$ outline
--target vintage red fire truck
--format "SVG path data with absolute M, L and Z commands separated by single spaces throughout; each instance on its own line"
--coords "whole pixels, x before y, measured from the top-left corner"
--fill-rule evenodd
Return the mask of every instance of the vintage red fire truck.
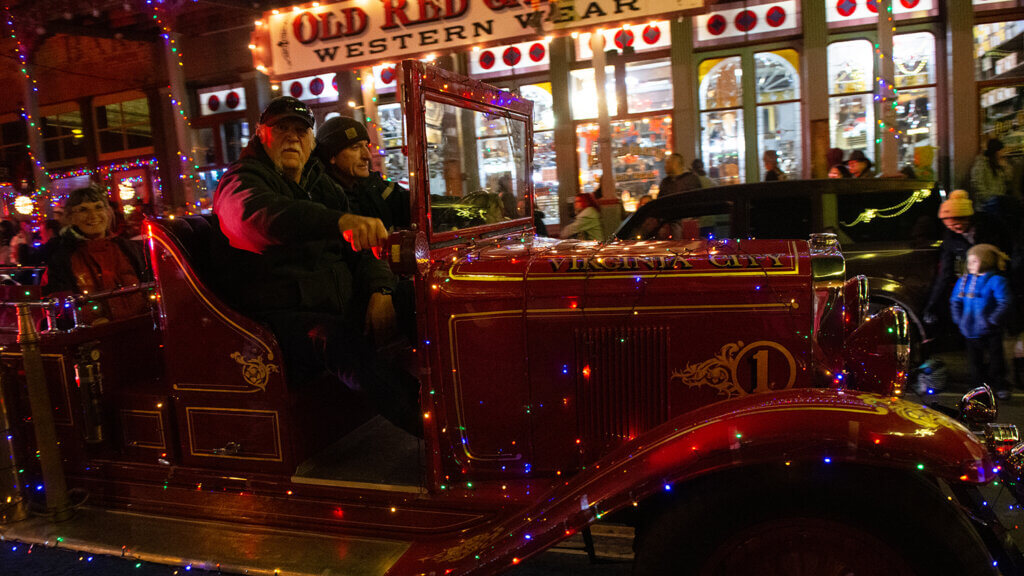
M 1007 533 L 978 491 L 998 479 L 1016 481 L 1017 429 L 991 424 L 996 406 L 989 390 L 973 390 L 961 404 L 963 422 L 905 398 L 908 346 L 906 314 L 895 307 L 868 317 L 866 282 L 845 276 L 844 258 L 832 234 L 784 241 L 739 239 L 600 243 L 535 237 L 531 213 L 531 104 L 506 91 L 413 61 L 400 65 L 414 225 L 393 235 L 385 257 L 416 292 L 415 370 L 421 383 L 422 439 L 382 421 L 359 395 L 327 377 L 300 384 L 287 382 L 281 352 L 270 330 L 226 306 L 214 283 L 217 252 L 227 244 L 212 215 L 147 222 L 147 241 L 156 283 L 131 289 L 150 295 L 152 314 L 104 323 L 35 331 L 59 310 L 65 317 L 112 294 L 90 294 L 73 301 L 41 301 L 36 286 L 7 287 L 5 309 L 18 309 L 20 325 L 3 333 L 2 456 L 4 537 L 252 573 L 432 575 L 498 574 L 602 520 L 635 526 L 635 574 L 1015 574 L 1024 569 Z M 520 216 L 503 216 L 489 177 L 508 175 Z M 46 514 L 24 518 L 28 501 L 46 504 Z

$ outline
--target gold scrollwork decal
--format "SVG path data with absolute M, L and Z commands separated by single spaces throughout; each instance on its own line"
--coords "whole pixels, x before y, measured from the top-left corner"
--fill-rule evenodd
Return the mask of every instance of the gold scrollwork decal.
M 688 364 L 685 369 L 672 370 L 671 379 L 678 379 L 691 388 L 706 386 L 729 398 L 741 397 L 751 394 L 792 388 L 796 377 L 796 366 L 794 358 L 786 348 L 777 342 L 761 340 L 746 345 L 741 341 L 726 344 L 714 358 L 695 364 Z M 785 375 L 777 370 L 772 371 L 770 367 L 774 357 L 776 363 L 778 355 L 784 360 L 787 371 Z M 745 360 L 750 363 L 750 379 L 740 379 L 739 368 Z
M 901 400 L 893 400 L 869 394 L 864 394 L 856 397 L 866 404 L 883 413 L 890 411 L 899 417 L 923 428 L 933 430 L 941 427 L 956 430 L 960 425 L 943 414 L 924 406 Z
M 242 376 L 246 383 L 263 391 L 265 391 L 270 374 L 279 372 L 278 365 L 271 363 L 264 363 L 262 354 L 248 360 L 244 358 L 240 352 L 233 352 L 230 357 L 242 366 Z

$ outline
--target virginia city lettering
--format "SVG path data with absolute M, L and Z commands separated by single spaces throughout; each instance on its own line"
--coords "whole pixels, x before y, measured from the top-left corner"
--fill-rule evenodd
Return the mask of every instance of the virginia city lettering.
M 548 259 L 553 272 L 644 270 L 681 270 L 694 268 L 695 264 L 706 262 L 715 268 L 729 269 L 746 268 L 780 268 L 785 266 L 782 261 L 786 254 L 782 253 L 773 254 L 748 254 L 708 255 L 704 256 L 688 255 L 606 256 L 576 256 Z

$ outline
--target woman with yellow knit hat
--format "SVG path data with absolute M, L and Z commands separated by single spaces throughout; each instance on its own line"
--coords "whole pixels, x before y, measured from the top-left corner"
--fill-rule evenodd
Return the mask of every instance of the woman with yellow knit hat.
M 1013 242 L 1005 227 L 999 219 L 987 213 L 975 213 L 971 199 L 965 190 L 954 190 L 940 206 L 938 216 L 946 227 L 941 248 L 939 265 L 931 287 L 928 302 L 921 314 L 926 324 L 937 324 L 946 310 L 949 297 L 955 279 L 965 271 L 968 249 L 978 244 L 991 244 L 1008 254 L 1012 254 Z

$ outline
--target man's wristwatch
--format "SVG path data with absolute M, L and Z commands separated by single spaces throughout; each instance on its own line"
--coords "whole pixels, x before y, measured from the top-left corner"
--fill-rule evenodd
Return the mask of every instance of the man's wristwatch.
M 381 287 L 374 290 L 374 294 L 375 293 L 387 296 L 391 296 L 393 293 L 393 289 L 388 287 Z

